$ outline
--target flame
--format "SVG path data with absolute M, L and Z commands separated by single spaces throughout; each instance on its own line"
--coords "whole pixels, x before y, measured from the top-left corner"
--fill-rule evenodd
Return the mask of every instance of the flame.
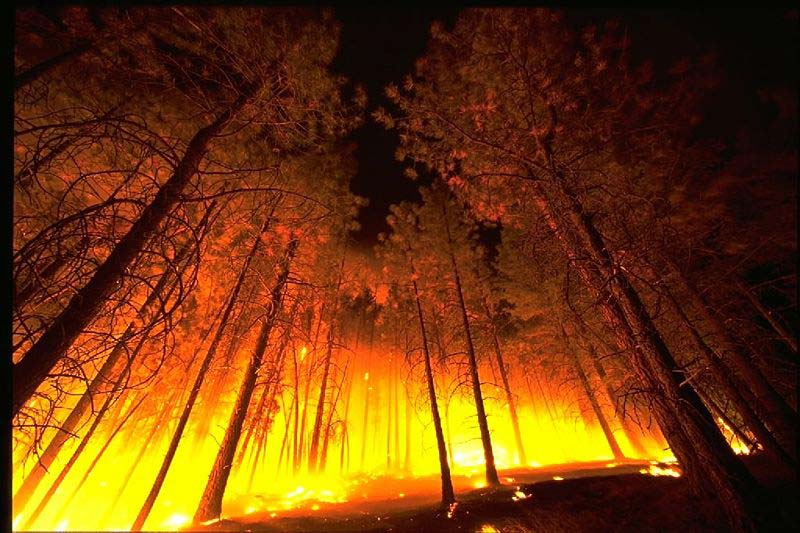
M 675 467 L 668 465 L 663 467 L 656 464 L 651 464 L 648 468 L 638 470 L 642 474 L 648 474 L 654 476 L 658 476 L 681 477 L 681 472 Z
M 452 518 L 458 506 L 458 502 L 454 502 L 449 505 L 447 513 L 447 518 Z
M 190 517 L 184 514 L 180 513 L 173 513 L 168 519 L 162 522 L 162 526 L 170 528 L 178 528 L 189 523 L 190 521 Z
M 513 501 L 517 501 L 525 499 L 531 497 L 531 495 L 527 494 L 518 489 L 513 493 L 515 494 L 511 497 Z
M 741 455 L 749 455 L 752 450 L 747 445 L 743 443 L 726 422 L 719 416 L 717 420 L 734 453 Z
M 275 399 L 277 410 L 257 462 L 258 434 L 252 438 L 241 462 L 237 459 L 229 478 L 223 503 L 223 515 L 233 517 L 263 512 L 273 518 L 287 510 L 312 510 L 337 503 L 380 496 L 365 483 L 381 476 L 438 476 L 439 464 L 424 388 L 407 377 L 404 358 L 374 350 L 353 354 L 329 436 L 326 467 L 311 473 L 306 462 L 313 425 L 320 374 L 313 363 L 303 365 L 296 386 L 289 359 L 283 388 Z M 140 425 L 127 424 L 110 446 L 70 505 L 66 505 L 90 459 L 80 461 L 35 521 L 24 523 L 69 458 L 74 441 L 65 447 L 25 507 L 15 512 L 14 529 L 53 530 L 64 524 L 74 530 L 113 531 L 129 529 L 138 513 L 164 457 L 175 423 L 167 423 L 155 433 L 142 457 L 139 453 L 152 423 L 164 409 L 165 395 L 160 391 L 147 391 Z M 143 529 L 176 528 L 188 524 L 195 512 L 219 448 L 243 374 L 247 350 L 239 350 L 223 379 L 210 374 L 200 393 L 165 482 Z M 544 390 L 550 397 L 547 407 L 538 396 L 528 396 L 523 374 L 511 375 L 513 389 L 521 391 L 517 410 L 520 426 L 537 428 L 536 441 L 526 441 L 526 464 L 531 468 L 584 461 L 608 461 L 608 445 L 600 428 L 583 422 L 575 401 L 544 382 Z M 453 476 L 464 476 L 475 489 L 484 489 L 484 455 L 476 423 L 474 402 L 468 394 L 439 399 Z M 517 468 L 519 452 L 505 401 L 488 396 L 485 402 L 497 470 Z M 23 434 L 15 429 L 15 434 L 13 490 L 15 494 L 37 460 L 25 456 L 29 447 Z M 647 434 L 640 437 L 647 456 L 662 466 L 673 460 L 660 438 Z M 103 422 L 83 453 L 90 458 L 96 457 L 114 427 Z M 300 403 L 297 439 L 298 461 L 294 465 L 295 385 L 302 399 L 306 385 L 310 392 L 305 417 Z M 611 413 L 609 417 L 626 457 L 638 457 Z M 68 413 L 83 391 L 76 385 L 60 412 Z M 438 390 L 448 390 L 458 381 L 458 376 L 436 376 L 443 381 Z M 404 499 L 409 490 L 393 488 L 379 497 Z M 310 358 L 312 347 L 300 345 L 297 359 Z M 167 419 L 174 422 L 184 404 L 175 403 Z M 58 430 L 53 427 L 42 438 L 46 444 Z M 123 397 L 116 405 L 124 407 L 134 402 Z M 87 501 L 96 512 L 82 512 Z M 502 478 L 508 484 L 519 478 L 515 475 Z M 488 366 L 479 370 L 492 375 Z M 346 412 L 345 395 L 350 394 Z

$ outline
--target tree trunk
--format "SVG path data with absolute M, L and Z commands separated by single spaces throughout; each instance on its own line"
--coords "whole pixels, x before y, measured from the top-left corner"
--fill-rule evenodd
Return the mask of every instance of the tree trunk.
M 369 372 L 373 346 L 375 325 L 373 321 L 370 332 L 368 352 L 369 356 L 367 368 L 367 372 L 365 376 L 365 388 L 364 413 L 362 427 L 363 434 L 360 461 L 360 467 L 363 472 L 364 469 L 367 440 L 367 434 L 369 415 L 370 394 L 369 379 Z
M 756 443 L 737 426 L 730 418 L 716 403 L 707 393 L 703 391 L 701 387 L 697 387 L 696 389 L 698 393 L 714 415 L 719 418 L 719 420 L 727 426 L 737 439 L 747 446 L 751 450 L 756 450 Z
M 407 384 L 404 380 L 405 400 L 405 453 L 403 470 L 406 475 L 411 475 L 411 433 L 412 411 L 411 412 L 412 403 L 410 397 L 410 393 L 407 386 Z
M 172 278 L 172 270 L 167 267 L 143 305 L 137 311 L 137 317 L 127 327 L 102 366 L 55 435 L 39 458 L 33 469 L 19 488 L 13 498 L 14 514 L 18 514 L 24 507 L 38 486 L 50 466 L 69 437 L 74 434 L 79 424 L 92 404 L 93 397 L 97 394 L 103 384 L 109 382 L 114 369 L 126 351 L 127 343 L 134 335 L 136 328 L 136 319 L 144 321 L 144 317 L 162 297 L 162 292 Z M 177 270 L 181 271 L 181 266 L 194 248 L 194 241 L 188 240 L 176 254 L 174 261 Z M 216 203 L 212 203 L 198 226 L 198 231 L 203 235 L 210 215 Z M 167 301 L 177 285 L 176 277 L 163 299 Z
M 492 338 L 498 366 L 505 393 L 515 438 L 518 454 L 519 464 L 524 465 L 528 464 L 524 449 L 516 406 L 516 401 L 510 387 L 507 369 L 503 359 L 502 352 L 497 334 L 492 326 Z
M 281 384 L 280 382 L 283 370 L 286 352 L 291 336 L 291 331 L 294 325 L 298 307 L 298 302 L 296 299 L 289 314 L 290 315 L 287 327 L 280 345 L 278 347 L 276 360 L 269 373 L 264 390 L 255 413 L 255 423 L 251 424 L 237 458 L 237 463 L 243 463 L 245 453 L 248 448 L 248 444 L 262 418 L 265 407 L 272 402 L 274 398 L 280 391 Z M 256 462 L 258 456 L 256 453 Z
M 220 319 L 219 325 L 201 365 L 186 402 L 162 464 L 151 489 L 140 511 L 131 527 L 131 531 L 140 531 L 148 517 L 162 487 L 198 396 L 208 370 L 213 360 L 234 306 L 236 303 L 251 262 L 259 248 L 262 237 L 269 227 L 272 216 L 271 212 L 263 225 L 252 247 L 245 260 Z M 273 208 L 273 212 L 277 205 L 277 201 Z
M 335 395 L 331 406 L 329 410 L 329 414 L 325 426 L 325 431 L 323 441 L 322 450 L 319 462 L 319 469 L 322 473 L 326 470 L 328 449 L 329 443 L 330 433 L 336 409 L 346 377 L 347 369 L 349 365 L 349 360 L 345 365 L 341 381 L 337 387 Z
M 93 471 L 95 467 L 102 458 L 114 439 L 124 426 L 130 417 L 138 408 L 147 396 L 143 396 L 141 400 L 127 412 L 125 416 L 115 428 L 84 473 L 77 485 L 73 489 L 68 499 L 63 503 L 61 508 L 53 520 L 54 522 L 58 522 Z M 133 426 L 135 431 L 136 425 Z
M 798 466 L 791 453 L 794 449 L 785 449 L 781 445 L 760 419 L 749 402 L 743 396 L 740 390 L 741 385 L 736 382 L 735 378 L 716 353 L 707 345 L 694 325 L 686 315 L 682 308 L 668 288 L 664 291 L 690 335 L 701 357 L 710 368 L 713 379 L 731 401 L 749 429 L 756 437 L 767 453 L 771 455 L 790 472 L 794 472 Z
M 553 170 L 559 193 L 566 199 L 569 219 L 579 238 L 601 265 L 576 263 L 580 275 L 603 303 L 603 313 L 625 348 L 633 355 L 632 366 L 642 384 L 651 391 L 652 409 L 674 453 L 682 465 L 688 481 L 695 491 L 716 494 L 732 526 L 737 529 L 752 530 L 755 526 L 751 513 L 752 497 L 758 485 L 731 450 L 712 417 L 694 390 L 687 382 L 683 371 L 676 363 L 634 289 L 623 272 L 616 268 L 601 235 L 588 215 L 584 212 L 576 196 L 568 189 L 560 172 Z M 547 217 L 556 222 L 546 200 L 539 195 L 538 202 L 545 207 Z M 580 257 L 579 253 L 573 254 L 568 243 L 562 240 L 569 257 Z M 611 293 L 606 289 L 604 278 L 610 279 Z M 592 273 L 592 268 L 602 268 L 600 272 Z
M 130 367 L 131 358 L 125 368 L 120 374 L 114 387 L 107 397 L 89 429 L 86 433 L 68 461 L 62 468 L 58 476 L 52 483 L 36 508 L 29 516 L 23 525 L 23 529 L 29 529 L 34 523 L 48 503 L 70 471 L 91 439 L 95 431 L 99 426 L 112 403 L 116 398 L 116 393 L 121 386 Z M 129 411 L 123 420 L 123 424 L 138 407 L 146 397 L 143 396 L 141 400 Z
M 464 329 L 472 388 L 482 443 L 484 453 L 486 481 L 488 486 L 499 486 L 500 482 L 495 465 L 490 432 L 483 402 L 477 363 L 468 316 L 464 299 L 458 267 L 454 253 L 447 216 L 446 207 L 443 203 L 443 213 L 448 242 L 450 248 L 449 253 L 451 261 L 452 271 Z
M 621 450 L 617 441 L 599 404 L 586 374 L 577 355 L 574 350 L 568 338 L 561 319 L 559 317 L 559 328 L 562 340 L 568 355 L 590 402 L 591 406 L 605 436 L 614 457 L 615 461 L 620 462 L 625 461 L 625 457 Z
M 333 316 L 329 326 L 326 353 L 324 364 L 322 380 L 320 387 L 320 392 L 317 405 L 309 452 L 308 464 L 309 472 L 313 473 L 317 472 L 318 464 L 319 443 L 323 420 L 328 380 L 332 358 L 333 342 Z
M 220 517 L 222 510 L 222 501 L 239 439 L 256 381 L 276 318 L 282 306 L 283 296 L 291 262 L 299 242 L 293 238 L 287 246 L 278 277 L 270 295 L 270 308 L 265 318 L 254 350 L 251 355 L 230 421 L 194 518 L 194 523 L 200 523 Z
M 442 493 L 442 507 L 448 507 L 455 502 L 455 497 L 451 477 L 441 420 L 438 407 L 430 355 L 428 348 L 428 344 L 424 318 L 420 301 L 418 288 L 415 280 L 412 280 L 418 316 L 423 350 L 427 388 L 436 437 L 440 469 Z
M 467 351 L 473 394 L 484 453 L 486 481 L 489 486 L 498 486 L 500 483 L 494 462 L 494 457 L 489 429 L 482 396 L 475 352 L 460 280 L 455 260 L 451 253 L 453 271 L 467 346 Z
M 161 223 L 179 201 L 181 193 L 192 177 L 196 174 L 212 140 L 232 121 L 260 89 L 260 85 L 254 85 L 242 93 L 235 102 L 209 125 L 200 129 L 190 141 L 182 159 L 174 173 L 165 183 L 128 232 L 116 245 L 111 253 L 95 272 L 91 279 L 74 295 L 64 310 L 60 313 L 19 362 L 13 365 L 12 375 L 14 384 L 12 406 L 12 416 L 16 416 L 84 329 L 91 323 L 124 276 L 126 270 L 141 252 L 146 243 L 158 230 Z
M 616 406 L 617 396 L 608 380 L 607 375 L 597 355 L 596 350 L 593 344 L 589 343 L 589 357 L 592 362 L 596 372 L 604 386 L 609 400 L 615 409 L 615 414 L 626 435 L 628 440 L 638 457 L 643 458 L 648 457 L 648 452 L 642 443 L 640 438 L 641 432 L 639 428 L 633 427 L 631 421 L 626 418 L 623 413 L 617 413 Z M 582 325 L 580 330 L 584 331 Z
M 99 529 L 106 529 L 107 522 L 119 501 L 124 494 L 128 484 L 136 469 L 158 433 L 162 429 L 168 417 L 179 400 L 182 394 L 176 392 L 159 414 L 155 422 L 152 426 L 144 442 L 131 465 L 127 471 L 122 477 L 122 484 L 101 520 Z M 184 377 L 188 377 L 187 373 Z M 183 385 L 185 387 L 185 379 Z

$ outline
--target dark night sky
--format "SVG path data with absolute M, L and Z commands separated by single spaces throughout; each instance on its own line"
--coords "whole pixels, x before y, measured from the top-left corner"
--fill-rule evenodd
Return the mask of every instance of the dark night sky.
M 392 82 L 399 81 L 404 75 L 412 70 L 415 59 L 425 52 L 431 22 L 438 20 L 450 25 L 455 18 L 456 9 L 422 8 L 382 8 L 359 6 L 351 8 L 337 7 L 336 16 L 342 22 L 341 47 L 333 68 L 366 88 L 369 99 L 369 112 L 381 105 L 387 105 L 383 87 Z M 362 229 L 353 235 L 356 242 L 364 246 L 369 246 L 377 242 L 377 235 L 388 229 L 385 220 L 390 204 L 419 198 L 416 184 L 403 175 L 403 166 L 393 157 L 398 142 L 395 132 L 386 130 L 367 116 L 365 124 L 350 137 L 357 145 L 358 171 L 351 183 L 351 189 L 355 194 L 368 198 L 371 204 L 360 212 L 359 219 Z
M 774 84 L 797 88 L 797 18 L 796 11 L 780 10 L 665 10 L 635 11 L 595 9 L 568 11 L 568 17 L 577 27 L 615 17 L 629 28 L 635 60 L 651 59 L 662 69 L 680 56 L 690 56 L 713 50 L 727 79 L 708 111 L 702 134 L 717 137 L 729 135 L 745 127 L 758 131 L 774 111 L 758 97 L 758 88 Z M 335 14 L 342 24 L 340 51 L 333 68 L 366 88 L 369 99 L 368 113 L 387 102 L 383 92 L 388 83 L 399 82 L 406 73 L 411 72 L 415 60 L 425 52 L 431 23 L 438 20 L 451 27 L 459 10 L 454 8 L 388 8 L 359 6 L 352 8 L 336 7 Z M 388 230 L 385 220 L 390 204 L 406 200 L 418 200 L 417 185 L 403 175 L 403 165 L 394 158 L 397 141 L 396 134 L 377 124 L 368 115 L 363 126 L 353 133 L 350 140 L 357 144 L 358 171 L 350 186 L 354 193 L 369 199 L 370 205 L 362 209 L 358 218 L 362 229 L 352 235 L 359 245 L 368 247 L 375 243 L 378 233 Z

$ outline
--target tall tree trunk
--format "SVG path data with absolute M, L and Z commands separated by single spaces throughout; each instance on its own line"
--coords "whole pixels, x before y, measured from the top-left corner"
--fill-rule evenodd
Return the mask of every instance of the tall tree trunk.
M 696 389 L 698 393 L 714 415 L 723 423 L 728 427 L 735 437 L 748 447 L 748 449 L 752 450 L 756 449 L 756 443 L 737 426 L 724 411 L 717 404 L 701 387 L 697 387 Z
M 255 423 L 251 424 L 244 441 L 237 459 L 237 463 L 243 463 L 245 453 L 248 448 L 248 443 L 256 431 L 257 427 L 263 427 L 263 423 L 259 426 L 264 410 L 274 399 L 281 389 L 281 378 L 283 371 L 286 354 L 298 308 L 298 300 L 295 300 L 290 311 L 288 324 L 284 333 L 281 343 L 278 347 L 276 360 L 269 373 L 264 390 L 255 413 Z M 265 431 L 270 431 L 268 426 Z
M 365 376 L 365 388 L 364 411 L 362 427 L 363 436 L 362 441 L 360 463 L 360 467 L 363 472 L 364 471 L 367 440 L 367 434 L 369 415 L 370 393 L 369 378 L 369 372 L 371 365 L 375 326 L 374 321 L 371 326 L 368 349 L 368 357 L 367 372 Z
M 99 525 L 100 530 L 106 528 L 108 520 L 114 512 L 119 501 L 124 494 L 134 472 L 140 463 L 145 454 L 150 447 L 160 430 L 164 430 L 163 426 L 173 409 L 180 399 L 182 393 L 176 392 L 161 411 L 156 419 L 138 452 L 134 460 L 125 474 L 121 477 L 122 483 L 116 495 L 103 516 Z M 185 393 L 185 378 L 181 387 Z M 188 377 L 188 373 L 185 373 L 184 378 Z
M 478 421 L 484 453 L 486 481 L 489 486 L 498 486 L 500 483 L 494 462 L 494 457 L 489 429 L 480 386 L 480 378 L 478 372 L 478 366 L 471 334 L 470 326 L 455 257 L 451 254 L 453 272 L 467 347 L 467 351 L 472 388 Z
M 326 470 L 328 449 L 331 429 L 332 428 L 333 420 L 344 383 L 349 363 L 349 359 L 344 368 L 342 377 L 340 382 L 336 389 L 336 393 L 330 408 L 325 428 L 322 449 L 319 462 L 319 471 L 323 472 Z
M 89 477 L 112 443 L 114 439 L 124 426 L 131 416 L 145 400 L 146 396 L 143 395 L 139 402 L 130 409 L 123 418 L 116 426 L 83 474 L 80 480 L 73 489 L 68 499 L 63 503 L 61 508 L 52 521 L 58 522 L 68 508 L 75 497 L 80 491 L 86 481 Z M 133 432 L 136 428 L 136 425 L 134 425 Z
M 291 262 L 298 246 L 298 241 L 293 237 L 287 247 L 276 282 L 270 294 L 270 308 L 265 318 L 254 350 L 251 355 L 241 388 L 226 432 L 210 474 L 208 481 L 194 517 L 194 523 L 199 523 L 218 518 L 222 511 L 222 502 L 236 449 L 258 375 L 274 324 L 282 306 L 283 296 Z
M 23 509 L 43 478 L 45 474 L 70 436 L 75 433 L 76 429 L 92 405 L 93 399 L 103 385 L 111 380 L 111 376 L 127 349 L 127 342 L 131 340 L 138 329 L 146 329 L 146 317 L 160 300 L 168 300 L 178 285 L 178 278 L 173 276 L 173 271 L 168 267 L 164 272 L 144 303 L 137 311 L 137 316 L 127 327 L 98 372 L 50 442 L 31 471 L 14 496 L 13 502 L 15 516 Z M 190 239 L 179 250 L 175 255 L 174 262 L 177 272 L 181 271 L 182 267 L 194 248 L 194 241 Z M 201 236 L 199 240 L 203 238 L 210 215 L 216 203 L 212 203 L 205 213 L 198 226 L 198 232 Z M 161 294 L 168 285 L 170 285 L 166 294 Z M 143 338 L 147 336 L 142 333 Z M 137 321 L 141 322 L 140 327 Z
M 395 370 L 394 382 L 392 386 L 394 397 L 394 448 L 395 468 L 399 468 L 399 459 L 400 455 L 399 440 L 399 407 L 398 380 L 398 372 Z
M 175 454 L 209 368 L 214 358 L 233 309 L 236 303 L 250 265 L 260 246 L 262 237 L 268 229 L 272 218 L 272 212 L 266 219 L 252 247 L 247 256 L 230 295 L 223 312 L 217 330 L 199 369 L 165 456 L 149 493 L 142 506 L 140 511 L 131 527 L 131 531 L 140 531 L 151 511 L 165 480 Z M 273 205 L 273 213 L 278 202 Z
M 575 352 L 573 346 L 570 342 L 560 317 L 559 318 L 559 330 L 568 355 L 590 402 L 592 408 L 611 450 L 615 460 L 620 463 L 626 459 L 611 429 L 592 388 L 588 378 L 582 366 L 578 356 Z
M 795 449 L 796 429 L 800 422 L 797 413 L 772 386 L 755 364 L 744 352 L 732 338 L 729 332 L 703 295 L 689 278 L 685 276 L 673 259 L 663 253 L 663 259 L 684 293 L 688 296 L 694 308 L 700 313 L 700 317 L 709 328 L 720 349 L 717 353 L 728 358 L 724 361 L 731 366 L 747 385 L 746 389 L 753 394 L 757 409 L 766 423 L 778 437 L 784 449 L 794 453 Z
M 276 475 L 280 474 L 280 469 L 288 440 L 291 424 L 293 419 L 295 398 L 294 397 L 287 415 L 287 411 L 283 410 L 285 422 L 284 434 L 277 463 Z M 288 451 L 286 452 L 287 460 L 287 471 L 289 470 L 290 460 Z
M 404 397 L 405 401 L 405 453 L 403 470 L 406 475 L 411 475 L 411 433 L 412 413 L 411 408 L 412 404 L 407 384 L 404 379 L 403 384 L 405 393 Z
M 417 285 L 415 280 L 412 280 L 413 286 L 423 350 L 427 388 L 436 437 L 441 479 L 442 507 L 448 507 L 455 502 L 455 497 L 451 477 L 441 420 L 439 412 L 430 356 L 424 318 Z
M 480 386 L 480 378 L 478 372 L 478 367 L 466 306 L 464 299 L 459 271 L 453 248 L 453 243 L 447 218 L 446 205 L 442 204 L 445 228 L 448 242 L 453 276 L 464 330 L 469 365 L 472 388 L 484 454 L 486 481 L 488 486 L 499 486 L 500 484 L 494 461 L 494 456 L 491 439 Z
M 634 451 L 640 459 L 648 457 L 648 452 L 641 441 L 641 432 L 639 428 L 633 427 L 631 421 L 626 418 L 623 413 L 617 413 L 616 406 L 617 396 L 610 383 L 606 373 L 597 355 L 596 350 L 593 344 L 589 343 L 589 357 L 597 374 L 604 386 L 609 400 L 614 407 L 616 416 L 625 433 L 626 436 Z
M 344 414 L 342 421 L 342 437 L 340 447 L 340 451 L 339 470 L 340 474 L 345 472 L 345 441 L 349 426 L 349 418 L 350 402 L 352 390 L 352 387 L 354 380 L 352 376 L 348 382 L 345 400 Z
M 29 529 L 35 522 L 52 497 L 57 491 L 64 480 L 90 441 L 93 435 L 105 416 L 114 400 L 117 399 L 117 393 L 123 382 L 130 368 L 133 358 L 131 358 L 126 366 L 120 374 L 115 384 L 113 389 L 107 396 L 101 408 L 98 412 L 92 424 L 67 462 L 62 468 L 60 473 L 52 483 L 36 508 L 28 517 L 23 526 L 24 529 Z M 144 395 L 141 400 L 131 409 L 123 420 L 123 424 L 144 400 Z M 140 343 L 139 347 L 144 343 Z
M 14 383 L 11 415 L 15 417 L 81 333 L 94 319 L 118 284 L 123 278 L 126 270 L 140 254 L 145 244 L 158 230 L 161 224 L 179 201 L 182 191 L 195 174 L 211 143 L 254 97 L 261 88 L 259 83 L 244 90 L 237 100 L 210 124 L 200 129 L 190 141 L 182 159 L 173 174 L 159 190 L 152 202 L 145 208 L 141 215 L 86 284 L 72 298 L 70 302 L 26 353 L 20 361 L 13 365 L 12 375 Z
M 797 427 L 800 422 L 797 413 L 776 391 L 757 367 L 732 338 L 728 330 L 702 294 L 688 277 L 684 275 L 680 269 L 671 258 L 666 257 L 666 262 L 685 293 L 688 294 L 694 306 L 700 313 L 701 318 L 710 328 L 714 336 L 720 344 L 723 354 L 728 356 L 728 361 L 747 384 L 749 389 L 754 393 L 757 401 L 763 406 L 762 411 L 768 426 L 779 432 L 785 432 L 789 435 L 794 435 Z
M 309 452 L 308 464 L 309 472 L 313 473 L 317 471 L 318 465 L 319 444 L 323 421 L 328 381 L 332 359 L 333 343 L 333 316 L 328 330 L 326 353 L 324 363 L 322 381 L 320 387 L 320 392 L 317 405 Z
M 681 306 L 677 301 L 667 286 L 664 291 L 683 324 L 688 331 L 701 357 L 709 367 L 714 380 L 731 401 L 749 429 L 756 437 L 767 453 L 771 455 L 790 472 L 795 472 L 797 464 L 791 453 L 794 448 L 784 448 L 767 428 L 758 416 L 750 403 L 745 399 L 740 390 L 741 385 L 736 380 L 719 356 L 706 343 L 697 329 L 687 316 Z
M 558 192 L 565 200 L 570 223 L 578 236 L 599 264 L 599 272 L 592 274 L 595 263 L 576 265 L 580 275 L 603 303 L 603 312 L 626 349 L 633 354 L 632 366 L 642 384 L 651 391 L 652 409 L 674 453 L 681 463 L 690 485 L 698 492 L 716 493 L 732 527 L 747 530 L 754 529 L 752 500 L 757 484 L 738 458 L 734 455 L 713 419 L 675 361 L 626 275 L 616 267 L 600 233 L 589 216 L 584 211 L 576 195 L 566 186 L 563 175 L 555 168 L 550 157 L 554 181 Z M 556 220 L 547 205 L 548 201 L 539 196 L 538 202 L 545 205 L 545 212 L 552 221 Z M 571 258 L 582 254 L 573 254 L 569 244 L 563 241 Z M 610 279 L 610 294 L 605 288 L 604 279 Z
M 299 367 L 296 350 L 293 351 L 294 371 L 294 384 L 293 407 L 294 416 L 293 431 L 292 462 L 292 471 L 295 475 L 299 470 L 299 421 L 300 415 L 299 406 L 300 400 Z
M 506 397 L 507 402 L 515 437 L 518 454 L 519 464 L 523 465 L 527 465 L 527 460 L 523 445 L 516 405 L 516 400 L 510 386 L 507 369 L 504 361 L 498 337 L 496 331 L 492 327 L 492 338 L 497 362 Z

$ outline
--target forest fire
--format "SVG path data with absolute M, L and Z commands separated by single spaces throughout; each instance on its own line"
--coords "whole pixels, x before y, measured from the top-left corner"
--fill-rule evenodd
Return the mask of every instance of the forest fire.
M 796 491 L 797 354 L 796 251 L 790 181 L 796 170 L 796 100 L 776 78 L 771 86 L 726 86 L 728 62 L 677 39 L 668 27 L 631 12 L 592 14 L 544 9 L 463 9 L 404 25 L 389 17 L 382 26 L 345 9 L 172 6 L 111 8 L 54 6 L 21 8 L 15 12 L 12 353 L 11 516 L 12 531 L 237 531 L 242 530 L 509 531 L 684 530 L 695 518 L 712 529 L 771 530 L 792 522 L 787 497 Z M 408 58 L 374 60 L 390 69 L 347 67 L 347 59 L 390 53 L 395 47 L 353 46 L 360 35 L 383 30 L 407 41 Z M 669 45 L 651 57 L 635 43 L 652 32 Z M 730 110 L 759 99 L 763 106 L 730 126 Z

